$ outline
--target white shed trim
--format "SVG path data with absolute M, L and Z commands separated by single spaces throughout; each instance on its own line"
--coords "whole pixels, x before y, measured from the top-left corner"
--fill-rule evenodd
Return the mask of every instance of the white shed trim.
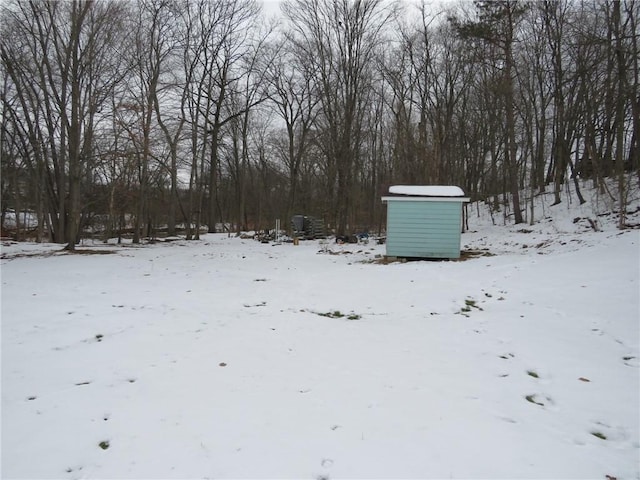
M 394 185 L 389 188 L 389 194 L 415 196 L 438 197 L 464 197 L 464 192 L 460 187 L 454 186 L 432 185 Z
M 401 201 L 424 202 L 469 202 L 471 198 L 467 197 L 440 197 L 408 196 L 382 196 L 382 202 L 393 201 Z

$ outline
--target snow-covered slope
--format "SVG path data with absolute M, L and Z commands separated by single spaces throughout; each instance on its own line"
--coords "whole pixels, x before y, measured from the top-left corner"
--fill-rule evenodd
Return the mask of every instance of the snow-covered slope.
M 2 478 L 596 478 L 639 479 L 640 425 L 639 230 L 618 231 L 603 216 L 597 232 L 564 204 L 547 208 L 546 218 L 533 225 L 493 226 L 489 217 L 472 215 L 462 245 L 470 253 L 464 261 L 381 263 L 385 245 L 339 245 L 316 242 L 275 245 L 209 234 L 200 242 L 179 241 L 142 246 L 85 245 L 80 248 L 97 254 L 66 254 L 58 246 L 5 243 L 2 248 Z

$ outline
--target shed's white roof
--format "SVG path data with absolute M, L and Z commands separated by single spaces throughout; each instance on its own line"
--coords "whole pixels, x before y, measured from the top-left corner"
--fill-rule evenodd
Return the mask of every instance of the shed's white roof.
M 394 185 L 389 188 L 389 193 L 392 194 L 402 195 L 421 196 L 444 197 L 464 197 L 464 192 L 460 187 L 454 186 L 432 186 L 410 185 Z

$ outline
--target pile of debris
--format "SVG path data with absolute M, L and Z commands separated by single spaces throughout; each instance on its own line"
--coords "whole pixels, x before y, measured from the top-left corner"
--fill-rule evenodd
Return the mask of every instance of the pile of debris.
M 303 215 L 294 215 L 291 220 L 291 229 L 293 233 L 293 237 L 307 240 L 320 239 L 324 239 L 327 235 L 324 220 L 316 217 Z

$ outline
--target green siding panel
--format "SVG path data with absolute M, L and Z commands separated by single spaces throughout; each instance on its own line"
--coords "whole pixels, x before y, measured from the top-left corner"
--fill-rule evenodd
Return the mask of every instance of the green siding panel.
M 459 220 L 445 219 L 447 220 L 438 220 L 425 218 L 421 220 L 405 220 L 403 221 L 397 218 L 388 219 L 388 225 L 397 228 L 411 229 L 419 231 L 423 231 L 428 226 L 441 226 L 444 228 L 454 228 L 460 226 Z
M 461 220 L 462 203 L 447 201 L 398 201 L 388 200 L 387 205 L 387 255 L 401 257 L 436 258 L 458 258 L 460 254 Z

